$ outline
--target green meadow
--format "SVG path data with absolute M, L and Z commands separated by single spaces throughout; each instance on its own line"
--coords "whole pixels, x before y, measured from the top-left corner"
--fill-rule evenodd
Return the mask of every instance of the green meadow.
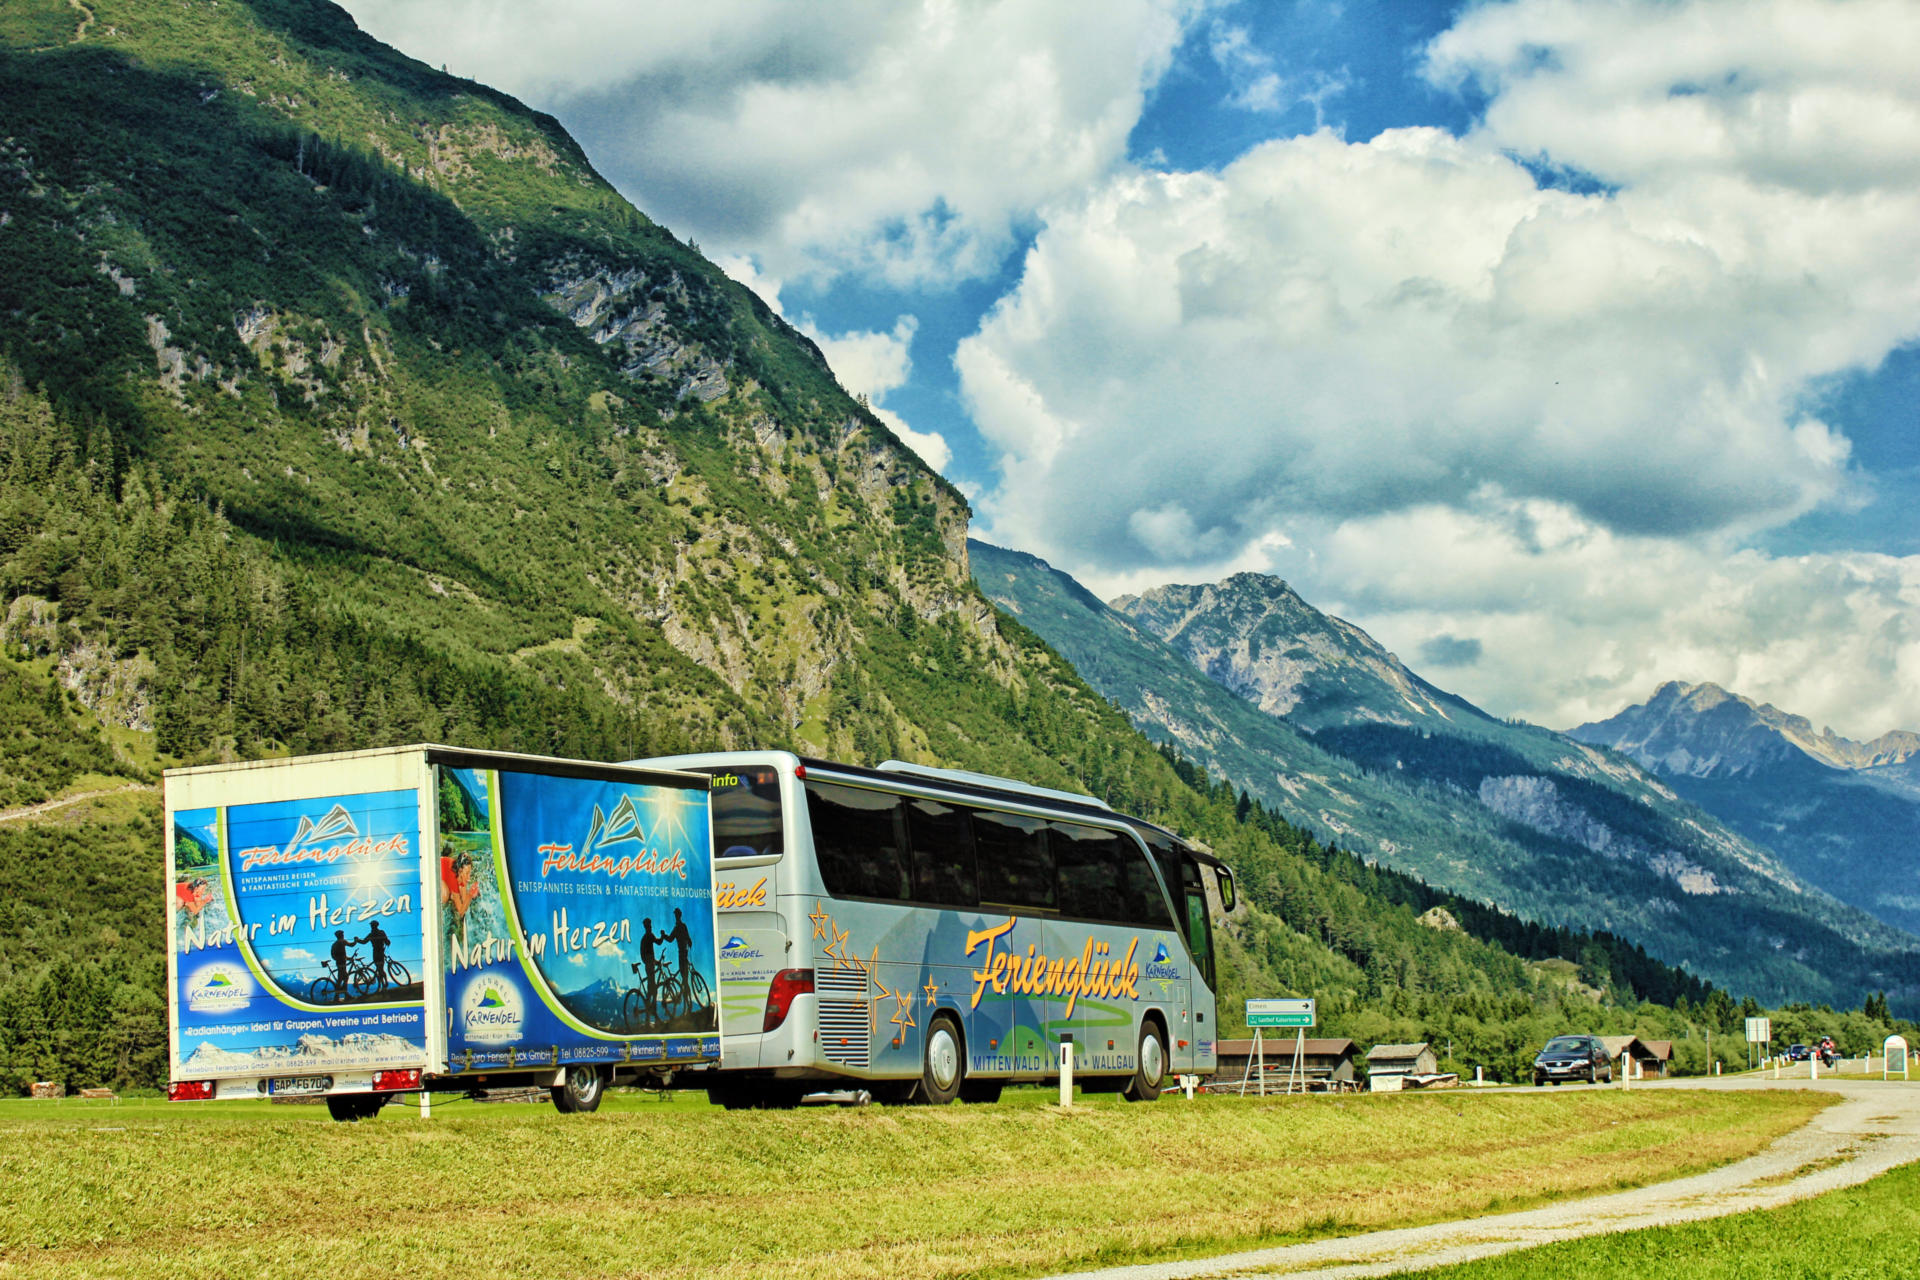
M 1673 1275 L 1695 1280 L 1886 1280 L 1920 1273 L 1920 1165 L 1908 1165 L 1865 1183 L 1774 1210 L 1757 1211 L 1696 1223 L 1624 1233 L 1550 1245 L 1475 1263 L 1405 1274 L 1423 1280 L 1538 1280 L 1542 1277 Z
M 1604 1092 L 1250 1099 L 1212 1095 L 1139 1106 L 1100 1096 L 1062 1112 L 1050 1090 L 1023 1089 L 992 1106 L 724 1112 L 695 1095 L 614 1094 L 595 1116 L 561 1117 L 547 1107 L 442 1100 L 429 1121 L 399 1106 L 362 1125 L 333 1124 L 321 1107 L 248 1104 L 0 1102 L 0 1179 L 10 1210 L 0 1217 L 0 1274 L 9 1277 L 471 1277 L 477 1275 L 731 1277 L 1009 1276 L 1235 1249 L 1483 1213 L 1686 1175 L 1745 1156 L 1805 1121 L 1828 1101 L 1811 1093 Z

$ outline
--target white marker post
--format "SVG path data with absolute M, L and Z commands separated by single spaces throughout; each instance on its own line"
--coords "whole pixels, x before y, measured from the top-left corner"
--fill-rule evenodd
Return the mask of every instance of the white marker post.
M 423 1121 L 431 1118 L 431 1093 L 423 1086 L 420 1091 L 419 1100 L 420 1116 Z
M 1072 1034 L 1065 1034 L 1060 1038 L 1059 1106 L 1064 1109 L 1072 1107 L 1073 1085 L 1072 1081 L 1074 1049 Z

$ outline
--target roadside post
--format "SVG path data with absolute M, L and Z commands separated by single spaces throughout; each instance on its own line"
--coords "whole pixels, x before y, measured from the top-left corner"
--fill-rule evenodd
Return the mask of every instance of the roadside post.
M 1910 1080 L 1909 1065 L 1909 1046 L 1904 1037 L 1896 1034 L 1887 1037 L 1883 1045 L 1883 1080 L 1890 1078 L 1893 1057 L 1896 1052 L 1900 1055 L 1901 1075 L 1903 1080 Z
M 1073 1083 L 1073 1067 L 1074 1047 L 1072 1034 L 1062 1034 L 1060 1046 L 1059 1106 L 1064 1109 L 1072 1107 Z
M 1286 1091 L 1291 1094 L 1296 1088 L 1305 1093 L 1304 1060 L 1304 1030 L 1316 1025 L 1316 1001 L 1312 998 L 1251 998 L 1246 1001 L 1245 1023 L 1254 1031 L 1254 1041 L 1249 1057 L 1248 1076 L 1257 1076 L 1259 1096 L 1265 1095 L 1264 1029 L 1270 1027 L 1296 1029 L 1296 1043 Z M 1243 1078 L 1241 1092 L 1244 1096 L 1247 1080 Z

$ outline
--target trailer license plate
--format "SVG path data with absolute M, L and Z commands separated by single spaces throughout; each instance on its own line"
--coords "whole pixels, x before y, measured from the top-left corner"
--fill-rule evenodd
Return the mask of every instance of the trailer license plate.
M 330 1075 L 314 1076 L 281 1077 L 269 1079 L 269 1093 L 273 1095 L 302 1095 L 323 1094 L 332 1089 L 334 1079 Z

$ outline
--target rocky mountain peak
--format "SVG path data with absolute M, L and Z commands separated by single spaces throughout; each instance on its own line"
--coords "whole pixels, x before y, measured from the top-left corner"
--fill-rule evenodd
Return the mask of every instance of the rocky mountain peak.
M 1810 719 L 1746 698 L 1710 682 L 1690 684 L 1671 680 L 1660 685 L 1646 703 L 1627 708 L 1607 720 L 1581 725 L 1569 733 L 1582 741 L 1615 747 L 1645 766 L 1673 776 L 1726 777 L 1746 775 L 1771 764 L 1803 758 L 1833 769 L 1855 771 L 1901 764 L 1920 753 L 1920 735 L 1897 730 L 1865 744 L 1839 736 L 1828 726 L 1816 732 Z
M 1483 718 L 1483 714 L 1467 703 L 1428 684 L 1358 626 L 1319 611 L 1299 596 L 1281 577 L 1244 571 L 1215 584 L 1166 586 L 1112 600 L 1109 607 L 1178 650 L 1213 679 L 1269 714 L 1287 716 L 1306 728 L 1363 721 L 1408 725 L 1427 719 Z

